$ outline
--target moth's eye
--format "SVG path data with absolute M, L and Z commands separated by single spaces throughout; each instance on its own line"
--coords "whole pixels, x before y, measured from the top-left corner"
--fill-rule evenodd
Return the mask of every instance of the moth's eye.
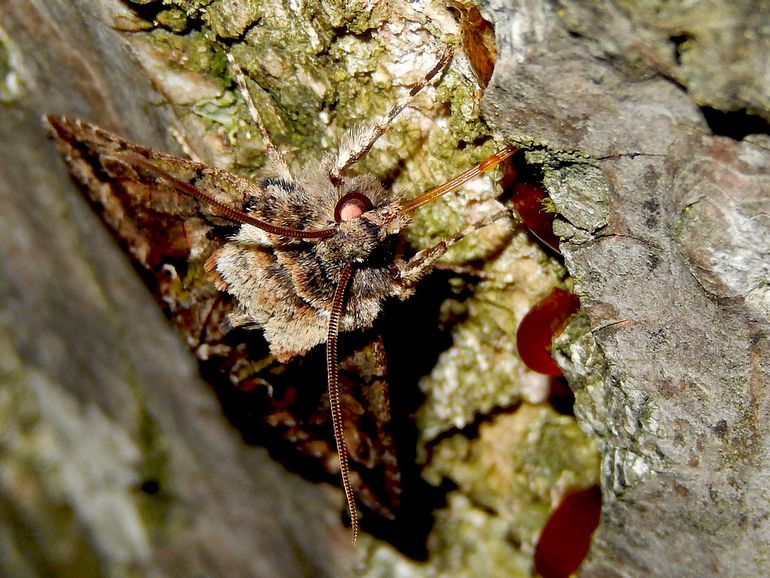
M 360 193 L 355 192 L 347 194 L 338 201 L 335 210 L 334 218 L 336 222 L 346 222 L 356 218 L 365 212 L 372 209 L 373 205 L 369 198 Z

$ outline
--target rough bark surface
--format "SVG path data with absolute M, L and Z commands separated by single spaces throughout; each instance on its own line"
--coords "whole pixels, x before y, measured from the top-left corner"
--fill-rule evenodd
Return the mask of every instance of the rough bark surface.
M 393 102 L 368 97 L 397 83 L 402 93 L 435 64 L 447 26 L 457 28 L 450 12 L 441 9 L 435 23 L 419 9 L 404 15 L 382 1 L 373 12 L 339 4 L 264 2 L 121 2 L 117 0 L 84 0 L 76 2 L 11 2 L 0 5 L 2 86 L 0 248 L 2 259 L 3 462 L 0 573 L 11 576 L 64 575 L 342 576 L 352 570 L 350 535 L 341 523 L 342 495 L 305 483 L 276 467 L 263 452 L 248 446 L 222 416 L 222 409 L 112 239 L 72 185 L 53 146 L 45 140 L 40 118 L 45 113 L 86 119 L 148 147 L 180 152 L 167 129 L 189 121 L 187 138 L 209 154 L 208 161 L 253 168 L 262 154 L 258 147 L 238 149 L 235 161 L 227 156 L 230 133 L 242 129 L 222 47 L 226 41 L 250 75 L 266 124 L 281 146 L 315 158 L 332 145 L 344 129 L 383 113 Z M 523 252 L 531 286 L 522 291 L 516 282 L 493 284 L 465 317 L 461 352 L 444 363 L 444 388 L 431 389 L 436 402 L 425 409 L 426 443 L 473 422 L 477 413 L 501 406 L 518 406 L 523 391 L 530 401 L 542 401 L 548 380 L 526 371 L 513 355 L 513 313 L 501 317 L 493 305 L 498 293 L 521 311 L 561 277 L 562 267 L 547 262 L 521 229 L 515 234 L 523 249 L 510 248 L 497 266 L 508 275 L 510 258 Z M 456 72 L 442 84 L 449 96 L 405 110 L 412 121 L 387 134 L 398 155 L 380 154 L 376 173 L 416 190 L 439 184 L 495 150 L 479 116 L 472 83 Z M 432 218 L 424 214 L 411 244 L 426 247 L 452 234 L 495 193 L 488 181 Z M 363 536 L 358 557 L 370 556 L 359 572 L 370 575 L 391 566 L 408 567 L 410 576 L 431 569 Z M 542 463 L 537 491 L 523 494 L 537 515 L 527 528 L 527 542 L 532 543 L 552 501 L 571 486 L 562 483 L 555 492 L 549 478 L 563 473 Z M 461 519 L 448 512 L 440 547 L 451 553 L 462 530 L 473 548 L 480 506 L 457 497 Z M 565 426 L 566 435 L 586 442 L 572 419 L 542 406 L 513 418 L 535 417 L 533 428 L 548 434 Z M 466 246 L 472 261 L 499 254 L 514 233 L 506 225 Z M 507 545 L 507 524 L 496 523 L 494 537 L 509 558 L 527 569 L 531 556 Z M 434 498 L 420 505 L 419 542 L 407 546 L 423 552 Z M 584 467 L 566 481 L 593 484 L 595 457 L 590 446 Z M 316 60 L 334 39 L 336 69 L 326 70 Z M 414 151 L 421 147 L 446 156 L 432 166 Z M 554 451 L 565 453 L 559 435 L 541 435 Z M 432 130 L 437 110 L 453 130 Z M 396 62 L 383 72 L 383 41 Z M 457 576 L 465 573 L 465 559 L 450 561 Z M 385 32 L 379 43 L 368 41 L 371 29 Z M 329 122 L 328 94 L 334 94 L 334 122 Z M 519 474 L 517 490 L 532 479 Z M 484 145 L 459 148 L 457 140 Z M 499 318 L 490 324 L 486 306 Z M 250 38 L 250 47 L 231 40 Z M 494 380 L 481 367 L 494 367 Z M 511 504 L 506 493 L 496 503 Z M 537 455 L 539 442 L 527 451 Z
M 121 36 L 105 25 L 121 7 L 115 3 L 44 1 L 3 2 L 0 8 L 3 84 L 0 114 L 0 348 L 0 410 L 2 414 L 0 526 L 0 574 L 7 576 L 341 576 L 350 566 L 349 534 L 340 523 L 338 500 L 276 465 L 262 449 L 246 446 L 226 420 L 210 388 L 199 377 L 195 363 L 105 229 L 77 193 L 41 127 L 41 114 L 56 112 L 93 119 L 140 142 L 173 151 L 166 132 L 170 120 L 160 98 L 133 59 Z
M 530 147 L 529 161 L 540 166 L 558 214 L 563 251 L 583 308 L 560 347 L 578 401 L 575 412 L 602 447 L 603 514 L 585 576 L 765 576 L 769 565 L 768 366 L 770 162 L 766 3 L 740 4 L 712 0 L 686 11 L 651 3 L 485 2 L 484 14 L 496 27 L 498 63 L 484 100 L 486 119 L 501 135 Z M 11 576 L 67 575 L 88 576 L 342 576 L 351 568 L 348 534 L 340 523 L 341 501 L 279 468 L 261 451 L 241 442 L 185 350 L 102 225 L 76 192 L 39 124 L 42 113 L 64 113 L 94 121 L 148 146 L 177 151 L 166 130 L 176 121 L 166 103 L 197 108 L 198 118 L 220 115 L 227 96 L 203 64 L 171 32 L 187 27 L 181 1 L 157 13 L 166 50 L 137 39 L 130 51 L 124 42 L 143 29 L 118 0 L 13 0 L 0 4 L 0 303 L 0 528 L 0 574 Z M 430 449 L 425 478 L 457 485 L 437 513 L 425 563 L 415 563 L 384 544 L 364 543 L 361 576 L 529 576 L 532 546 L 549 511 L 568 487 L 592 484 L 594 456 L 572 420 L 541 404 L 546 382 L 520 367 L 510 339 L 523 311 L 561 277 L 561 269 L 531 245 L 517 245 L 520 232 L 485 272 L 490 282 L 464 305 L 467 316 L 430 378 L 423 380 L 427 401 L 417 416 L 421 442 Z M 297 64 L 269 54 L 275 47 L 258 22 L 267 3 L 188 2 L 209 7 L 207 24 L 219 40 L 250 36 L 253 47 L 265 46 L 265 66 L 277 78 L 299 69 L 306 75 L 270 99 L 307 98 L 310 105 L 294 136 L 325 148 L 327 135 L 318 131 L 323 101 L 302 78 L 316 78 L 311 56 Z M 335 51 L 367 50 L 366 31 L 383 29 L 387 2 L 345 23 L 351 35 Z M 486 136 L 467 99 L 453 102 L 449 125 L 469 144 Z M 426 218 L 420 224 L 426 235 L 455 230 L 470 205 Z M 449 12 L 429 23 L 415 11 L 403 33 L 446 35 Z M 353 118 L 370 105 L 349 82 L 350 94 L 336 104 Z M 170 52 L 191 69 L 153 76 L 163 95 L 151 87 L 147 70 L 162 69 Z M 513 270 L 537 289 L 508 280 Z M 456 76 L 443 80 L 453 91 L 463 84 Z M 297 16 L 303 26 L 316 21 L 311 12 Z M 411 134 L 395 134 L 396 142 L 415 143 Z M 496 252 L 481 242 L 477 259 Z M 439 137 L 424 148 L 446 147 Z M 326 14 L 343 9 L 329 1 Z
M 769 271 L 770 207 L 770 92 L 768 14 L 767 3 L 704 2 L 687 9 L 669 3 L 493 2 L 484 3 L 498 37 L 498 64 L 485 100 L 487 118 L 509 139 L 534 142 L 546 148 L 530 155 L 544 162 L 545 181 L 561 219 L 555 227 L 564 240 L 561 247 L 583 309 L 561 346 L 561 358 L 577 396 L 576 414 L 601 445 L 604 508 L 591 553 L 580 573 L 585 576 L 766 576 L 770 565 L 770 441 L 767 426 L 770 408 Z

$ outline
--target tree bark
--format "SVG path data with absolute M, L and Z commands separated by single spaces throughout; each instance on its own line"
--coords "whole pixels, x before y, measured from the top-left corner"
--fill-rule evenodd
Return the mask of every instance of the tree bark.
M 560 349 L 576 398 L 576 412 L 584 427 L 598 439 L 602 453 L 603 512 L 589 560 L 581 567 L 583 576 L 765 576 L 770 568 L 768 510 L 768 384 L 770 297 L 767 278 L 770 198 L 770 78 L 766 64 L 770 39 L 765 32 L 753 38 L 744 31 L 767 29 L 768 11 L 764 2 L 738 4 L 715 1 L 687 8 L 676 5 L 560 2 L 558 9 L 542 3 L 486 3 L 498 35 L 499 58 L 495 76 L 485 99 L 487 117 L 509 139 L 533 138 L 549 148 L 540 157 L 549 168 L 545 181 L 560 217 L 555 227 L 583 309 Z
M 81 576 L 341 576 L 350 568 L 349 533 L 340 525 L 340 499 L 289 473 L 272 461 L 263 449 L 246 446 L 227 422 L 212 391 L 198 376 L 197 366 L 103 226 L 75 189 L 40 124 L 43 113 L 67 113 L 123 130 L 124 136 L 168 150 L 171 116 L 119 34 L 106 23 L 118 21 L 125 8 L 113 2 L 45 1 L 3 3 L 0 9 L 4 84 L 0 126 L 0 248 L 2 427 L 2 464 L 0 573 L 6 576 L 76 575 Z
M 376 3 L 372 10 L 332 3 L 292 3 L 291 15 L 275 12 L 283 3 L 190 3 L 13 0 L 0 5 L 0 121 L 0 300 L 0 406 L 3 418 L 0 488 L 0 571 L 8 576 L 67 575 L 341 576 L 351 569 L 349 535 L 340 522 L 341 495 L 289 475 L 261 450 L 245 444 L 223 416 L 219 403 L 113 240 L 77 193 L 40 125 L 41 114 L 65 114 L 89 120 L 147 146 L 180 152 L 166 130 L 182 122 L 192 143 L 219 157 L 224 130 L 204 132 L 228 105 L 221 64 L 205 43 L 248 39 L 261 58 L 247 72 L 256 84 L 264 73 L 281 84 L 258 83 L 268 130 L 287 129 L 278 144 L 310 159 L 340 136 L 346 119 L 372 118 L 383 108 L 368 95 L 384 92 L 379 58 L 415 65 L 404 79 L 388 68 L 403 89 L 418 78 L 417 47 L 441 54 L 440 38 L 457 31 L 457 14 L 431 5 L 426 16 L 407 4 Z M 496 30 L 498 61 L 482 107 L 495 135 L 523 145 L 530 163 L 540 168 L 557 212 L 562 252 L 584 309 L 560 343 L 559 358 L 577 395 L 577 417 L 601 446 L 604 505 L 591 556 L 581 571 L 587 576 L 764 576 L 768 567 L 767 386 L 769 293 L 767 255 L 770 168 L 767 12 L 762 2 L 738 8 L 717 0 L 690 10 L 573 2 L 489 2 L 481 8 Z M 546 380 L 526 371 L 515 356 L 513 334 L 523 311 L 562 279 L 563 271 L 519 231 L 485 236 L 453 257 L 455 266 L 484 261 L 479 281 L 462 286 L 472 297 L 446 301 L 441 313 L 460 308 L 432 374 L 420 382 L 426 397 L 415 419 L 428 481 L 445 489 L 422 564 L 364 536 L 358 575 L 408 571 L 411 576 L 530 575 L 531 551 L 548 513 L 569 488 L 593 483 L 595 455 L 570 416 L 559 416 L 541 403 Z M 438 88 L 452 114 L 444 119 L 457 143 L 420 127 L 442 107 L 423 105 L 366 167 L 381 177 L 408 174 L 396 187 L 423 190 L 469 167 L 470 144 L 489 138 L 462 73 L 469 65 L 460 55 Z M 408 241 L 422 247 L 455 231 L 479 203 L 465 197 L 454 211 L 440 208 L 419 217 Z M 324 70 L 312 57 L 331 54 L 366 71 Z M 247 166 L 257 153 L 247 147 L 236 152 L 237 164 Z M 421 146 L 432 160 L 413 163 Z M 331 121 L 328 95 L 337 92 Z

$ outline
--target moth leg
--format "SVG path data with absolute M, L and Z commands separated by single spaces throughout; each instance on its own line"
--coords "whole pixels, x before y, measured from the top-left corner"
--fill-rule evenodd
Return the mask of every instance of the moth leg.
M 204 163 L 204 160 L 195 151 L 191 146 L 185 137 L 177 128 L 172 126 L 168 130 L 180 146 L 187 157 L 193 161 L 199 163 Z
M 288 164 L 282 153 L 274 144 L 263 122 L 249 90 L 245 76 L 241 68 L 230 52 L 227 52 L 227 58 L 234 71 L 235 78 L 253 121 L 257 125 L 264 143 L 268 157 L 268 172 L 274 172 L 276 175 L 289 181 L 293 180 L 290 173 Z
M 452 246 L 468 235 L 499 220 L 510 216 L 509 211 L 504 210 L 491 214 L 477 221 L 468 224 L 452 236 L 446 239 L 439 241 L 436 245 L 420 251 L 408 261 L 399 267 L 397 275 L 400 284 L 407 288 L 411 288 L 419 282 L 434 266 L 436 261 Z
M 387 115 L 372 125 L 363 127 L 347 132 L 342 139 L 337 154 L 332 160 L 332 165 L 328 172 L 332 178 L 337 177 L 345 170 L 365 156 L 374 144 L 384 133 L 395 119 L 419 92 L 433 80 L 448 64 L 451 60 L 453 55 L 452 49 L 447 49 L 433 68 L 409 91 L 408 95 L 394 106 Z

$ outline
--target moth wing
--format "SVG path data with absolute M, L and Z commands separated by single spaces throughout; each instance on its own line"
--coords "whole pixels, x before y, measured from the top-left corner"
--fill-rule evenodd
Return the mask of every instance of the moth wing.
M 127 141 L 92 124 L 60 117 L 47 117 L 46 122 L 49 133 L 64 156 L 73 177 L 78 181 L 99 215 L 142 269 L 151 274 L 144 276 L 156 298 L 199 359 L 203 374 L 218 392 L 229 418 L 248 439 L 252 430 L 265 442 L 275 435 L 296 452 L 316 459 L 333 480 L 337 480 L 338 468 L 326 394 L 325 365 L 321 355 L 282 367 L 268 355 L 266 345 L 255 333 L 240 329 L 233 331 L 228 320 L 233 318 L 234 301 L 212 284 L 205 266 L 211 255 L 224 246 L 237 228 L 206 204 L 174 188 L 158 173 L 131 162 L 133 155 L 226 204 L 242 211 L 261 190 L 258 184 L 224 170 L 161 153 Z M 345 380 L 343 408 L 356 490 L 364 507 L 391 520 L 399 506 L 401 483 L 390 426 L 384 348 L 376 338 L 341 360 L 341 378 Z
M 361 502 L 368 508 L 390 520 L 395 519 L 401 505 L 402 481 L 393 434 L 393 427 L 387 379 L 387 357 L 381 337 L 375 337 L 370 341 L 362 345 L 340 360 L 340 371 L 342 382 L 342 407 L 346 439 L 350 454 L 351 468 L 355 475 L 355 490 Z
M 262 192 L 259 184 L 225 170 L 162 153 L 127 141 L 103 129 L 79 120 L 50 116 L 45 119 L 50 135 L 64 156 L 72 174 L 80 183 L 103 218 L 142 266 L 152 269 L 168 257 L 179 259 L 196 259 L 204 253 L 208 254 L 226 239 L 208 234 L 217 227 L 230 227 L 232 223 L 220 215 L 208 204 L 181 192 L 161 175 L 166 173 L 226 205 L 242 210 L 250 200 Z M 148 165 L 159 168 L 158 172 L 153 171 Z
M 258 184 L 224 170 L 180 158 L 131 143 L 103 129 L 79 120 L 50 116 L 45 119 L 49 134 L 63 155 L 73 178 L 78 182 L 97 212 L 138 265 L 155 277 L 151 288 L 192 349 L 224 334 L 229 330 L 226 318 L 232 306 L 227 297 L 219 294 L 209 281 L 204 265 L 209 256 L 226 241 L 233 228 L 232 223 L 219 215 L 206 203 L 181 192 L 155 171 L 148 169 L 147 163 L 229 206 L 241 209 L 260 191 Z
M 381 338 L 370 333 L 349 342 L 343 349 L 345 353 L 340 360 L 341 403 L 345 436 L 350 458 L 351 482 L 358 500 L 364 509 L 390 521 L 396 520 L 401 507 L 402 483 L 394 440 L 387 381 L 388 369 L 385 349 Z M 231 365 L 229 380 L 237 384 L 241 394 L 231 393 L 233 400 L 231 418 L 248 439 L 257 424 L 254 419 L 255 408 L 265 396 L 264 419 L 271 429 L 271 435 L 278 434 L 284 442 L 270 446 L 281 456 L 287 441 L 293 450 L 318 460 L 327 473 L 329 481 L 339 484 L 339 462 L 331 423 L 327 392 L 325 357 L 322 350 L 317 349 L 295 362 L 282 366 L 276 364 L 250 375 L 245 371 L 248 345 L 242 343 L 236 350 L 245 357 L 242 362 Z

